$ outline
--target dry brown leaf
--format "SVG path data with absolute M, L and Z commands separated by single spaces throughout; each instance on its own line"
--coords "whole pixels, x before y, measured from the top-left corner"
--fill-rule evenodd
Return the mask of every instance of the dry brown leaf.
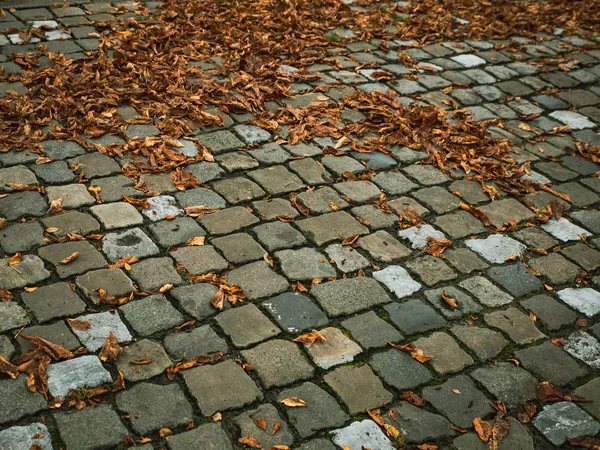
M 593 437 L 579 437 L 573 438 L 567 437 L 567 442 L 572 446 L 584 448 L 590 450 L 600 450 L 600 439 Z
M 281 422 L 276 422 L 273 426 L 271 433 L 271 435 L 275 435 L 280 428 L 281 426 Z
M 269 256 L 268 253 L 265 253 L 263 256 L 263 260 L 269 264 L 272 268 L 274 265 L 274 263 L 272 257 Z
M 6 218 L 0 217 L 0 230 L 4 229 L 8 224 L 8 220 Z
M 488 442 L 492 434 L 492 427 L 488 422 L 483 420 L 479 417 L 473 418 L 473 423 L 475 430 L 479 437 L 483 442 Z
M 22 254 L 19 252 L 9 258 L 9 265 L 12 266 L 13 266 L 22 262 Z
M 442 253 L 449 247 L 453 245 L 452 241 L 448 239 L 444 238 L 436 238 L 428 235 L 427 240 L 427 247 L 422 250 L 426 253 L 436 257 L 441 257 Z
M 265 431 L 267 427 L 267 422 L 263 419 L 253 415 L 251 416 L 250 416 L 255 425 L 262 430 Z
M 218 352 L 208 356 L 201 356 L 195 357 L 185 362 L 181 362 L 177 363 L 174 367 L 167 369 L 167 378 L 172 381 L 175 377 L 176 374 L 183 370 L 186 370 L 195 367 L 201 366 L 205 364 L 219 361 L 223 356 L 223 352 Z
M 441 297 L 444 302 L 452 309 L 454 309 L 458 308 L 458 304 L 456 299 L 448 295 L 445 289 L 441 291 Z
M 106 363 L 114 363 L 122 352 L 123 352 L 123 348 L 119 345 L 118 338 L 111 331 L 107 337 L 97 357 L 102 361 Z
M 529 423 L 537 411 L 537 405 L 532 401 L 528 401 L 523 404 L 518 405 L 523 408 L 523 412 L 517 414 L 517 418 L 521 423 L 525 424 Z
M 422 407 L 426 405 L 426 400 L 415 393 L 411 391 L 403 391 L 400 396 L 400 399 L 408 402 L 418 407 Z
M 200 236 L 198 237 L 191 238 L 187 241 L 186 241 L 185 245 L 190 246 L 204 246 L 205 244 L 205 236 Z
M 173 435 L 173 431 L 168 428 L 161 428 L 159 431 L 159 436 L 163 438 L 169 436 Z
M 59 262 L 62 264 L 67 264 L 77 259 L 79 255 L 79 252 L 73 252 L 72 254 L 64 258 Z
M 358 233 L 354 235 L 350 236 L 342 240 L 341 245 L 344 246 L 351 246 L 355 244 L 359 237 Z
M 422 363 L 428 362 L 435 357 L 433 356 L 425 356 L 422 350 L 417 348 L 411 343 L 402 345 L 390 342 L 388 344 L 397 349 L 410 353 L 411 357 L 416 360 Z
M 263 449 L 263 448 L 259 441 L 255 438 L 251 436 L 243 436 L 238 439 L 239 443 L 255 449 Z
M 565 401 L 572 402 L 592 402 L 588 399 L 574 394 L 565 394 L 559 389 L 555 386 L 548 382 L 540 382 L 536 387 L 536 395 L 538 399 L 544 403 L 548 403 Z
M 286 398 L 279 402 L 283 405 L 289 407 L 308 407 L 307 403 L 303 400 L 298 398 L 299 397 L 288 397 L 290 398 Z
M 311 345 L 315 342 L 325 342 L 326 340 L 324 336 L 317 330 L 313 330 L 310 332 L 302 335 L 297 337 L 292 341 L 300 343 L 307 345 Z
M 50 214 L 57 214 L 63 211 L 63 200 L 64 199 L 60 198 L 59 199 L 53 200 L 47 212 Z
M 68 318 L 67 321 L 70 326 L 73 330 L 80 331 L 85 331 L 90 329 L 92 325 L 90 321 L 89 320 L 85 320 L 75 319 Z
M 5 302 L 9 302 L 13 300 L 15 298 L 14 297 L 10 291 L 4 288 L 0 288 L 0 301 Z

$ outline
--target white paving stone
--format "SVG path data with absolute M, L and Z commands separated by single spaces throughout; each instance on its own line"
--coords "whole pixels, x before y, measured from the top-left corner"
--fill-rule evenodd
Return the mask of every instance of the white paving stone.
M 466 245 L 472 250 L 478 253 L 488 261 L 494 263 L 504 263 L 506 259 L 514 255 L 521 255 L 526 249 L 525 245 L 511 238 L 498 234 L 492 235 L 485 239 L 474 239 L 466 241 Z
M 71 35 L 68 34 L 61 30 L 50 30 L 52 31 L 47 31 L 45 32 L 46 40 L 50 41 L 61 40 L 66 40 L 71 39 Z
M 570 111 L 562 110 L 560 111 L 555 111 L 549 114 L 549 116 L 556 119 L 566 125 L 570 127 L 574 130 L 579 130 L 589 128 L 594 128 L 595 124 L 586 117 L 580 114 Z
M 532 183 L 545 184 L 551 183 L 551 180 L 539 173 L 532 170 L 530 174 L 524 174 L 521 178 L 522 181 L 526 181 L 528 180 L 534 182 Z
M 591 233 L 567 220 L 567 219 L 563 217 L 557 220 L 553 218 L 545 224 L 541 225 L 541 228 L 563 242 L 572 241 L 577 241 L 581 240 L 581 234 L 591 235 Z
M 369 261 L 350 246 L 343 246 L 340 244 L 332 244 L 325 249 L 326 252 L 331 260 L 335 261 L 337 267 L 345 273 L 355 272 L 360 269 L 363 269 L 369 266 Z
M 488 63 L 484 59 L 480 57 L 473 54 L 462 54 L 455 56 L 451 57 L 451 59 L 458 63 L 467 68 L 473 68 L 479 66 L 485 65 Z
M 398 236 L 401 238 L 406 239 L 410 241 L 413 249 L 425 247 L 427 246 L 427 238 L 432 237 L 440 239 L 446 237 L 443 233 L 437 230 L 429 224 L 426 224 L 419 227 L 414 226 L 403 230 L 399 231 Z
M 151 221 L 155 222 L 163 220 L 169 217 L 175 217 L 183 214 L 184 213 L 183 209 L 179 208 L 174 197 L 166 195 L 162 195 L 146 199 L 151 207 L 142 210 L 142 214 L 149 218 Z
M 327 369 L 337 365 L 353 361 L 355 356 L 362 352 L 362 348 L 349 338 L 338 329 L 334 327 L 330 327 L 319 331 L 326 340 L 322 342 L 316 341 L 312 344 L 306 346 L 307 350 L 314 362 L 316 364 L 323 369 Z
M 36 29 L 43 27 L 47 28 L 56 29 L 58 28 L 58 24 L 56 21 L 52 20 L 36 20 L 38 21 L 33 21 L 31 22 L 31 26 Z
M 576 331 L 569 336 L 566 340 L 563 349 L 573 356 L 595 369 L 600 369 L 600 342 L 592 336 L 584 331 Z
M 16 426 L 0 431 L 0 449 L 5 450 L 52 450 L 51 436 L 47 427 L 41 423 L 33 423 L 26 426 Z
M 593 436 L 600 431 L 600 427 L 589 414 L 584 411 L 575 404 L 570 402 L 559 402 L 544 407 L 542 411 L 534 418 L 533 423 L 535 427 L 549 440 L 554 444 L 559 446 L 565 442 L 567 437 Z
M 557 293 L 560 299 L 580 312 L 590 317 L 600 314 L 600 293 L 594 289 L 588 288 L 568 288 L 562 290 Z
M 126 326 L 122 321 L 117 312 L 109 312 L 100 313 L 87 315 L 78 317 L 78 320 L 90 321 L 91 325 L 89 329 L 83 331 L 75 329 L 72 330 L 79 338 L 82 344 L 86 346 L 89 350 L 93 352 L 101 348 L 109 334 L 111 332 L 116 336 L 119 342 L 128 342 L 133 338 Z
M 69 393 L 69 389 L 78 389 L 82 387 L 95 387 L 103 384 L 112 383 L 112 379 L 109 372 L 103 367 L 99 357 L 92 355 L 88 355 L 52 364 L 47 367 L 48 383 L 48 392 L 56 398 L 66 397 Z
M 344 428 L 332 432 L 332 441 L 341 448 L 352 450 L 372 449 L 383 450 L 395 450 L 391 442 L 373 420 L 364 420 L 355 422 Z
M 389 290 L 393 292 L 399 299 L 407 297 L 416 292 L 421 288 L 421 284 L 412 279 L 407 271 L 402 267 L 394 265 L 390 265 L 384 269 L 373 273 L 373 277 L 387 286 Z

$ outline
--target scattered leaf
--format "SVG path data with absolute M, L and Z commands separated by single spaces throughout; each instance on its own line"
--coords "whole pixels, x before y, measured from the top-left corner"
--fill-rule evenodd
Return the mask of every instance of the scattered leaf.
M 285 406 L 290 407 L 304 407 L 308 406 L 306 402 L 303 400 L 296 397 L 290 397 L 282 400 L 280 403 Z
M 297 337 L 292 341 L 300 343 L 307 345 L 311 345 L 315 342 L 325 342 L 326 340 L 324 336 L 317 330 L 313 330 L 310 332 L 302 335 Z

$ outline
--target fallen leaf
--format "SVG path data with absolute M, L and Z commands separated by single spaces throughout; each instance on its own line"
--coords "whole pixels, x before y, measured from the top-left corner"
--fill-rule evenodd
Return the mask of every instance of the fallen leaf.
M 290 407 L 304 407 L 308 406 L 306 402 L 303 400 L 296 397 L 290 397 L 282 400 L 280 403 L 285 406 Z
M 204 246 L 205 244 L 205 236 L 200 236 L 198 237 L 190 238 L 186 243 L 185 245 L 190 246 Z
M 90 320 L 84 320 L 67 318 L 67 321 L 70 326 L 73 330 L 80 331 L 86 331 L 90 329 L 92 325 Z
M 590 450 L 600 450 L 600 439 L 593 437 L 579 437 L 573 438 L 567 437 L 567 442 L 571 445 L 578 447 L 584 448 Z
M 381 411 L 379 409 L 369 410 L 367 408 L 367 413 L 375 423 L 376 423 L 380 426 L 384 426 L 384 421 L 381 415 Z
M 60 198 L 52 201 L 50 206 L 47 212 L 50 214 L 57 214 L 63 211 L 63 200 L 64 199 Z
M 256 426 L 262 430 L 266 430 L 267 426 L 267 422 L 263 419 L 253 415 L 250 417 Z
M 300 343 L 307 345 L 311 345 L 315 342 L 325 342 L 326 340 L 324 336 L 317 330 L 313 330 L 310 332 L 302 335 L 297 337 L 292 341 Z
M 106 363 L 114 363 L 122 352 L 123 352 L 123 348 L 119 344 L 118 339 L 115 334 L 111 331 L 107 337 L 97 357 L 102 361 Z
M 537 411 L 537 405 L 532 401 L 528 401 L 523 404 L 518 404 L 523 410 L 523 412 L 517 414 L 517 419 L 523 424 L 529 423 Z
M 64 258 L 59 262 L 62 264 L 67 264 L 77 259 L 79 255 L 79 252 L 75 252 L 70 255 Z
M 565 401 L 572 402 L 592 402 L 588 399 L 574 394 L 565 394 L 559 389 L 555 386 L 548 382 L 544 381 L 537 384 L 536 389 L 536 395 L 538 399 L 544 403 L 548 403 Z
M 222 419 L 222 414 L 219 412 L 217 412 L 210 418 L 214 421 L 221 421 Z
M 20 253 L 16 253 L 16 254 L 12 256 L 9 260 L 9 265 L 12 266 L 18 264 L 22 262 L 22 254 Z
M 388 341 L 388 344 L 397 349 L 410 353 L 411 357 L 416 360 L 422 363 L 429 361 L 435 357 L 432 356 L 425 356 L 422 350 L 418 349 L 412 344 L 406 344 L 402 345 L 393 343 Z
M 249 436 L 243 436 L 238 439 L 239 443 L 255 449 L 263 449 L 262 445 L 260 443 L 256 438 Z
M 415 393 L 411 391 L 403 391 L 400 396 L 400 399 L 403 400 L 407 401 L 412 404 L 419 407 L 422 407 L 426 405 L 426 400 Z
M 448 296 L 446 291 L 444 288 L 441 293 L 441 297 L 444 302 L 452 309 L 454 309 L 458 308 L 458 304 L 456 299 L 452 297 Z
M 198 217 L 209 214 L 212 214 L 220 210 L 217 208 L 210 208 L 203 206 L 192 206 L 184 209 L 185 212 L 187 216 L 192 217 Z
M 423 251 L 426 253 L 436 257 L 441 257 L 442 253 L 449 247 L 453 245 L 453 242 L 448 239 L 444 238 L 436 238 L 431 236 L 427 236 L 427 247 L 425 247 Z
M 159 431 L 159 436 L 164 438 L 165 437 L 173 435 L 173 431 L 168 428 L 161 428 Z
M 271 433 L 271 435 L 275 435 L 280 428 L 281 426 L 281 422 L 276 422 L 273 426 Z
M 354 235 L 350 236 L 342 240 L 341 245 L 344 246 L 350 246 L 354 244 L 355 244 L 359 237 L 358 233 Z
M 483 442 L 488 442 L 492 434 L 492 426 L 488 422 L 483 420 L 479 417 L 473 418 L 473 423 L 475 430 L 479 437 Z

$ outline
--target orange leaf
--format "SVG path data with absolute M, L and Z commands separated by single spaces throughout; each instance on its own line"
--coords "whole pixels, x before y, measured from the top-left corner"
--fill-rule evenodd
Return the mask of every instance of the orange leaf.
M 73 261 L 78 258 L 79 254 L 79 252 L 75 252 L 70 255 L 64 258 L 59 262 L 62 264 L 67 264 Z
M 263 448 L 259 441 L 255 438 L 250 436 L 243 436 L 238 439 L 239 443 L 255 449 L 261 449 Z
M 441 296 L 444 301 L 451 309 L 455 309 L 458 308 L 458 304 L 456 299 L 447 295 L 446 290 L 442 290 L 441 295 Z
M 306 402 L 303 400 L 296 397 L 290 397 L 282 400 L 280 403 L 285 406 L 290 407 L 304 407 L 308 406 Z
M 255 425 L 262 430 L 266 430 L 267 424 L 267 422 L 263 419 L 253 415 L 251 416 L 250 416 Z
M 313 330 L 310 332 L 302 335 L 294 339 L 293 338 L 293 342 L 297 342 L 302 343 L 306 345 L 310 345 L 314 343 L 315 341 L 318 342 L 323 342 L 326 340 L 322 334 L 318 331 L 317 330 Z

